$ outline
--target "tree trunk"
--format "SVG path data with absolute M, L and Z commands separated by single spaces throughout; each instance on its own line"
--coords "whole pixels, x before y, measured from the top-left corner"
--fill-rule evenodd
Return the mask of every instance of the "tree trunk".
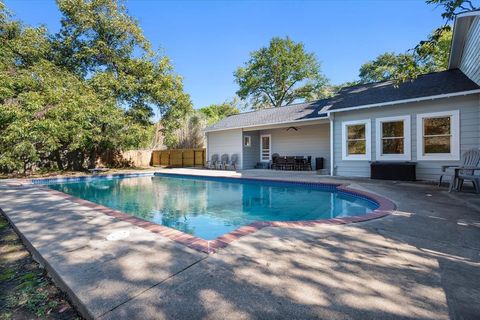
M 55 160 L 57 164 L 57 166 L 60 171 L 63 171 L 64 169 L 64 167 L 62 159 L 59 151 L 57 150 L 55 153 Z
M 95 148 L 91 150 L 89 157 L 89 162 L 88 167 L 90 168 L 94 168 L 96 167 L 97 155 L 96 148 Z

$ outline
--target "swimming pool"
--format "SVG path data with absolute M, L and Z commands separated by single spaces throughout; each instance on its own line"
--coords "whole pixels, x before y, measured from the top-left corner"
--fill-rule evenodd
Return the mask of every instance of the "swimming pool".
M 221 178 L 160 174 L 153 176 L 143 176 L 114 178 L 66 179 L 60 182 L 53 180 L 43 181 L 49 188 L 114 209 L 151 222 L 173 228 L 206 240 L 211 240 L 255 221 L 306 221 L 328 219 L 340 217 L 366 215 L 379 207 L 375 201 L 339 190 L 333 185 L 282 182 L 247 179 Z

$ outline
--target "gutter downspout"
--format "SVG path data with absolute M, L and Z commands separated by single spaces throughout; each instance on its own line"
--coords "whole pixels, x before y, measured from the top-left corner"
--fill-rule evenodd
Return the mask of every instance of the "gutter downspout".
M 334 176 L 334 131 L 334 114 L 333 114 L 329 112 L 328 115 L 328 119 L 330 120 L 329 124 L 330 122 L 330 176 Z

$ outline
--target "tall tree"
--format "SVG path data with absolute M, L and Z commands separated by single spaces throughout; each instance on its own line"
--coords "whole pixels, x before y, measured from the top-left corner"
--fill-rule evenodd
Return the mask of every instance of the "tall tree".
M 86 162 L 94 163 L 97 155 L 100 151 L 138 145 L 142 138 L 138 125 L 132 123 L 125 117 L 122 109 L 117 107 L 113 99 L 104 99 L 84 80 L 66 69 L 55 64 L 49 59 L 52 49 L 45 29 L 24 27 L 17 21 L 11 21 L 7 18 L 0 21 L 0 90 L 0 170 L 8 172 L 17 170 L 25 172 L 35 167 L 65 169 L 81 169 Z
M 462 12 L 480 9 L 469 0 L 426 0 L 426 4 L 432 4 L 442 8 L 443 11 L 441 15 L 445 22 L 444 24 L 436 29 L 428 36 L 426 40 L 420 41 L 414 48 L 408 51 L 414 56 L 414 61 L 407 61 L 400 65 L 396 81 L 400 82 L 415 78 L 420 74 L 430 71 L 436 71 L 445 70 L 448 66 L 448 56 L 451 44 L 452 30 L 450 24 L 455 18 L 456 15 Z
M 54 36 L 53 40 L 56 62 L 89 81 L 95 90 L 107 98 L 113 98 L 120 105 L 127 110 L 127 114 L 139 123 L 148 124 L 153 114 L 153 107 L 157 108 L 160 114 L 164 114 L 172 108 L 191 109 L 191 103 L 188 95 L 184 93 L 182 79 L 175 74 L 168 58 L 152 51 L 150 42 L 146 39 L 137 21 L 130 16 L 122 1 L 112 0 L 56 0 L 62 15 L 60 32 Z
M 375 82 L 392 79 L 397 75 L 399 65 L 402 63 L 402 59 L 413 59 L 412 55 L 398 55 L 392 52 L 388 52 L 378 56 L 377 58 L 362 65 L 360 69 L 359 76 L 362 83 L 366 83 Z
M 212 104 L 206 107 L 198 109 L 198 113 L 199 112 L 204 115 L 207 120 L 207 124 L 210 125 L 226 117 L 240 113 L 237 101 L 235 99 L 231 101 L 226 101 L 220 104 Z
M 271 39 L 268 47 L 264 47 L 251 53 L 250 60 L 242 67 L 238 68 L 234 74 L 236 81 L 240 88 L 237 92 L 238 96 L 243 99 L 249 98 L 254 109 L 269 107 L 278 107 L 289 104 L 298 99 L 308 99 L 313 93 L 321 90 L 326 83 L 326 78 L 320 73 L 320 66 L 313 53 L 306 53 L 303 43 L 296 43 L 289 38 L 278 38 L 276 37 Z
M 176 129 L 174 133 L 176 137 L 175 144 L 169 147 L 179 149 L 184 148 L 204 148 L 204 130 L 207 124 L 206 118 L 201 112 L 196 111 L 190 113 L 183 118 L 178 129 Z
M 433 4 L 443 9 L 442 16 L 445 20 L 445 24 L 436 29 L 424 40 L 420 42 L 412 49 L 403 54 L 386 53 L 379 56 L 375 59 L 366 63 L 361 67 L 359 76 L 362 83 L 372 82 L 393 79 L 398 83 L 413 79 L 422 74 L 446 70 L 448 67 L 448 61 L 451 43 L 452 31 L 450 24 L 457 14 L 464 11 L 476 10 L 477 8 L 472 1 L 466 0 L 426 0 L 426 4 Z
M 420 41 L 412 50 L 417 60 L 429 62 L 432 58 L 435 60 L 430 62 L 437 66 L 446 69 L 448 66 L 448 55 L 450 50 L 452 31 L 450 24 L 455 18 L 456 15 L 463 12 L 480 9 L 470 0 L 426 0 L 426 3 L 441 7 L 443 11 L 441 15 L 445 22 L 444 24 L 433 31 L 426 40 Z M 411 77 L 412 78 L 419 74 L 418 70 L 410 65 L 410 70 L 407 70 L 405 78 Z
M 25 171 L 32 169 L 83 169 L 87 165 L 94 165 L 101 152 L 144 147 L 154 129 L 150 122 L 153 108 L 158 108 L 161 114 L 184 115 L 192 109 L 189 96 L 183 92 L 182 79 L 174 73 L 168 58 L 153 52 L 135 20 L 130 17 L 124 6 L 115 0 L 57 0 L 62 16 L 62 28 L 58 34 L 51 35 L 43 28 L 26 27 L 13 19 L 0 1 L 0 96 L 0 172 Z M 170 117 L 171 123 L 182 122 L 182 117 Z
M 382 54 L 373 60 L 362 65 L 360 69 L 359 76 L 361 83 L 367 83 L 393 79 L 399 82 L 414 78 L 421 74 L 446 70 L 448 67 L 448 59 L 452 34 L 451 27 L 442 29 L 442 32 L 435 44 L 428 42 L 423 43 L 417 50 L 401 54 L 389 53 Z M 436 30 L 429 37 L 433 37 Z

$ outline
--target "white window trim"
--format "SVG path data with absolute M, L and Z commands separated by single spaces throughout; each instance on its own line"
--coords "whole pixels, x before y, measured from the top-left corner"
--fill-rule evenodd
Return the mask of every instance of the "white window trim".
M 411 159 L 411 118 L 409 114 L 404 116 L 396 116 L 392 117 L 376 118 L 376 160 L 395 161 L 399 160 L 410 161 Z M 404 154 L 382 154 L 383 147 L 382 140 L 382 123 L 387 122 L 394 122 L 397 121 L 403 121 L 404 125 L 403 128 L 404 150 Z
M 243 138 L 243 146 L 246 147 L 251 147 L 251 136 L 249 135 L 245 135 Z M 248 144 L 245 144 L 245 140 L 248 139 Z
M 417 114 L 417 160 L 422 161 L 426 161 L 430 160 L 437 161 L 445 160 L 454 161 L 460 160 L 460 119 L 459 110 L 453 110 L 449 111 L 431 113 Z M 451 153 L 435 154 L 423 154 L 424 146 L 423 141 L 423 119 L 433 117 L 443 117 L 446 116 L 451 116 Z
M 268 162 L 271 160 L 272 150 L 272 141 L 271 134 L 264 134 L 260 135 L 260 162 Z M 269 138 L 269 142 L 270 146 L 269 151 L 269 158 L 268 160 L 264 160 L 262 159 L 263 139 L 261 138 L 268 136 Z
M 342 160 L 356 160 L 367 161 L 371 160 L 371 120 L 366 118 L 365 120 L 343 121 L 342 124 Z M 357 125 L 359 124 L 363 124 L 365 125 L 366 155 L 349 155 L 347 152 L 347 126 L 353 125 Z

